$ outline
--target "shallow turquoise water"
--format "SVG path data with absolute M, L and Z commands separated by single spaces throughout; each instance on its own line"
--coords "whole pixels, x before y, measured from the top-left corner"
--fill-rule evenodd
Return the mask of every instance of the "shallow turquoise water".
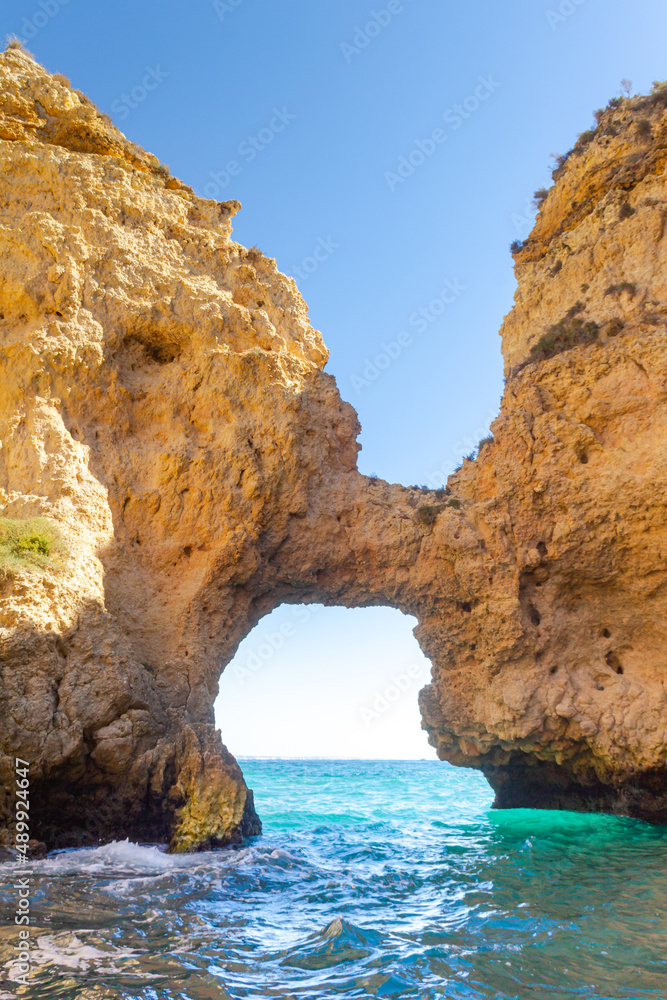
M 244 761 L 242 765 L 264 823 L 264 835 L 242 848 L 172 858 L 156 848 L 123 843 L 96 849 L 60 852 L 33 866 L 34 965 L 29 989 L 7 982 L 7 959 L 15 939 L 13 866 L 0 866 L 3 925 L 0 960 L 6 973 L 0 997 L 123 998 L 143 1000 L 210 1000 L 226 998 L 402 997 L 511 1000 L 667 997 L 667 830 L 635 821 L 605 816 L 528 810 L 490 811 L 492 796 L 482 776 L 435 762 L 312 761 Z

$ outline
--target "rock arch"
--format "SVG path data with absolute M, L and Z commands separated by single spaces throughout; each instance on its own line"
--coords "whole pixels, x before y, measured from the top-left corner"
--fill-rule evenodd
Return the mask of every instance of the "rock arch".
M 55 845 L 119 836 L 170 840 L 175 850 L 227 843 L 259 829 L 244 779 L 213 728 L 212 711 L 220 671 L 258 618 L 284 601 L 393 606 L 419 618 L 418 641 L 433 664 L 433 682 L 420 695 L 424 724 L 442 759 L 482 769 L 496 790 L 498 804 L 606 809 L 663 821 L 667 818 L 665 751 L 665 460 L 664 231 L 666 132 L 655 129 L 650 155 L 631 166 L 635 116 L 662 118 L 663 104 L 640 97 L 605 113 L 617 123 L 564 165 L 528 243 L 518 254 L 516 306 L 502 327 L 508 382 L 491 441 L 438 491 L 422 491 L 363 477 L 356 469 L 358 419 L 323 368 L 328 354 L 292 279 L 279 274 L 274 261 L 232 242 L 230 221 L 239 205 L 199 199 L 72 91 L 18 49 L 0 55 L 0 158 L 12 194 L 3 201 L 2 371 L 0 495 L 3 517 L 48 516 L 60 524 L 70 548 L 66 570 L 19 575 L 2 583 L 2 778 L 10 789 L 14 755 L 31 760 L 36 837 Z M 617 179 L 635 212 L 618 213 Z M 7 790 L 0 807 L 6 825 L 12 804 Z M 577 215 L 568 208 L 579 191 Z

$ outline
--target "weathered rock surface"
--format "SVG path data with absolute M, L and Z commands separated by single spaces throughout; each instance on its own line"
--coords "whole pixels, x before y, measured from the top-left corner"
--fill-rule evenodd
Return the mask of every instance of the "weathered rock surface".
M 436 494 L 367 479 L 356 471 L 358 419 L 323 369 L 328 354 L 292 279 L 279 274 L 273 261 L 232 242 L 230 220 L 239 205 L 200 199 L 129 141 L 61 78 L 53 77 L 18 49 L 0 55 L 0 150 L 3 188 L 0 204 L 0 516 L 47 516 L 59 524 L 70 549 L 65 570 L 21 573 L 0 583 L 2 823 L 9 819 L 14 755 L 31 760 L 32 835 L 52 846 L 120 837 L 169 840 L 175 850 L 234 842 L 259 830 L 250 791 L 212 724 L 219 677 L 241 640 L 261 617 L 283 602 L 394 606 L 418 617 L 417 637 L 433 664 L 433 681 L 420 696 L 425 726 L 442 759 L 482 769 L 497 791 L 497 804 L 601 809 L 667 821 L 667 641 L 666 554 L 667 370 L 665 260 L 667 121 L 663 99 L 632 99 L 606 112 L 593 139 L 570 156 L 542 208 L 534 233 L 517 255 L 517 303 L 502 328 L 508 380 L 493 439 Z M 595 325 L 595 336 L 550 356 L 532 349 L 551 325 L 574 318 Z

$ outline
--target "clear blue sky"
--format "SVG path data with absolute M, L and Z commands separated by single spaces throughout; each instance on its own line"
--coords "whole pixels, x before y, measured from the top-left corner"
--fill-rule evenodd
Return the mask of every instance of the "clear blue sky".
M 445 476 L 480 437 L 497 411 L 502 385 L 498 330 L 515 288 L 508 245 L 528 232 L 526 209 L 534 189 L 550 183 L 550 154 L 566 152 L 626 77 L 641 91 L 667 76 L 667 7 L 662 0 L 401 0 L 215 0 L 144 2 L 137 0 L 4 1 L 1 13 L 3 32 L 18 34 L 46 67 L 66 74 L 118 123 L 127 136 L 156 154 L 199 193 L 241 200 L 244 209 L 235 219 L 235 238 L 276 258 L 282 271 L 294 274 L 331 352 L 328 368 L 362 419 L 360 470 L 410 485 Z M 383 642 L 375 632 L 375 657 L 380 664 L 410 624 L 394 618 Z M 335 612 L 322 615 L 315 644 L 331 642 L 342 626 Z M 362 386 L 366 361 L 384 353 L 390 364 Z M 362 662 L 352 654 L 345 666 L 352 684 Z M 287 659 L 304 671 L 304 651 Z M 289 690 L 289 662 L 282 671 Z

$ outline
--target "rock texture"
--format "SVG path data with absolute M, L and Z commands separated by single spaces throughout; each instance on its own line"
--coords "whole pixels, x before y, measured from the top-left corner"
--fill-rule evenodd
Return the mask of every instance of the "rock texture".
M 31 761 L 32 834 L 53 847 L 119 837 L 170 841 L 176 851 L 235 842 L 260 830 L 248 788 L 212 723 L 220 673 L 255 622 L 282 602 L 393 606 L 418 617 L 417 637 L 433 664 L 433 682 L 420 695 L 424 724 L 441 758 L 485 771 L 500 804 L 600 809 L 667 821 L 667 695 L 666 534 L 667 374 L 665 259 L 667 120 L 662 96 L 619 102 L 561 167 L 529 240 L 517 251 L 517 304 L 502 328 L 508 380 L 493 439 L 436 494 L 368 479 L 356 470 L 358 419 L 323 368 L 328 354 L 292 279 L 278 273 L 275 262 L 232 241 L 230 223 L 239 203 L 202 200 L 124 136 L 63 78 L 52 76 L 19 49 L 0 55 L 0 278 L 0 516 L 46 516 L 58 523 L 70 550 L 64 570 L 22 573 L 0 582 L 1 823 L 9 820 L 14 755 Z M 543 335 L 560 322 L 559 352 L 544 346 Z

